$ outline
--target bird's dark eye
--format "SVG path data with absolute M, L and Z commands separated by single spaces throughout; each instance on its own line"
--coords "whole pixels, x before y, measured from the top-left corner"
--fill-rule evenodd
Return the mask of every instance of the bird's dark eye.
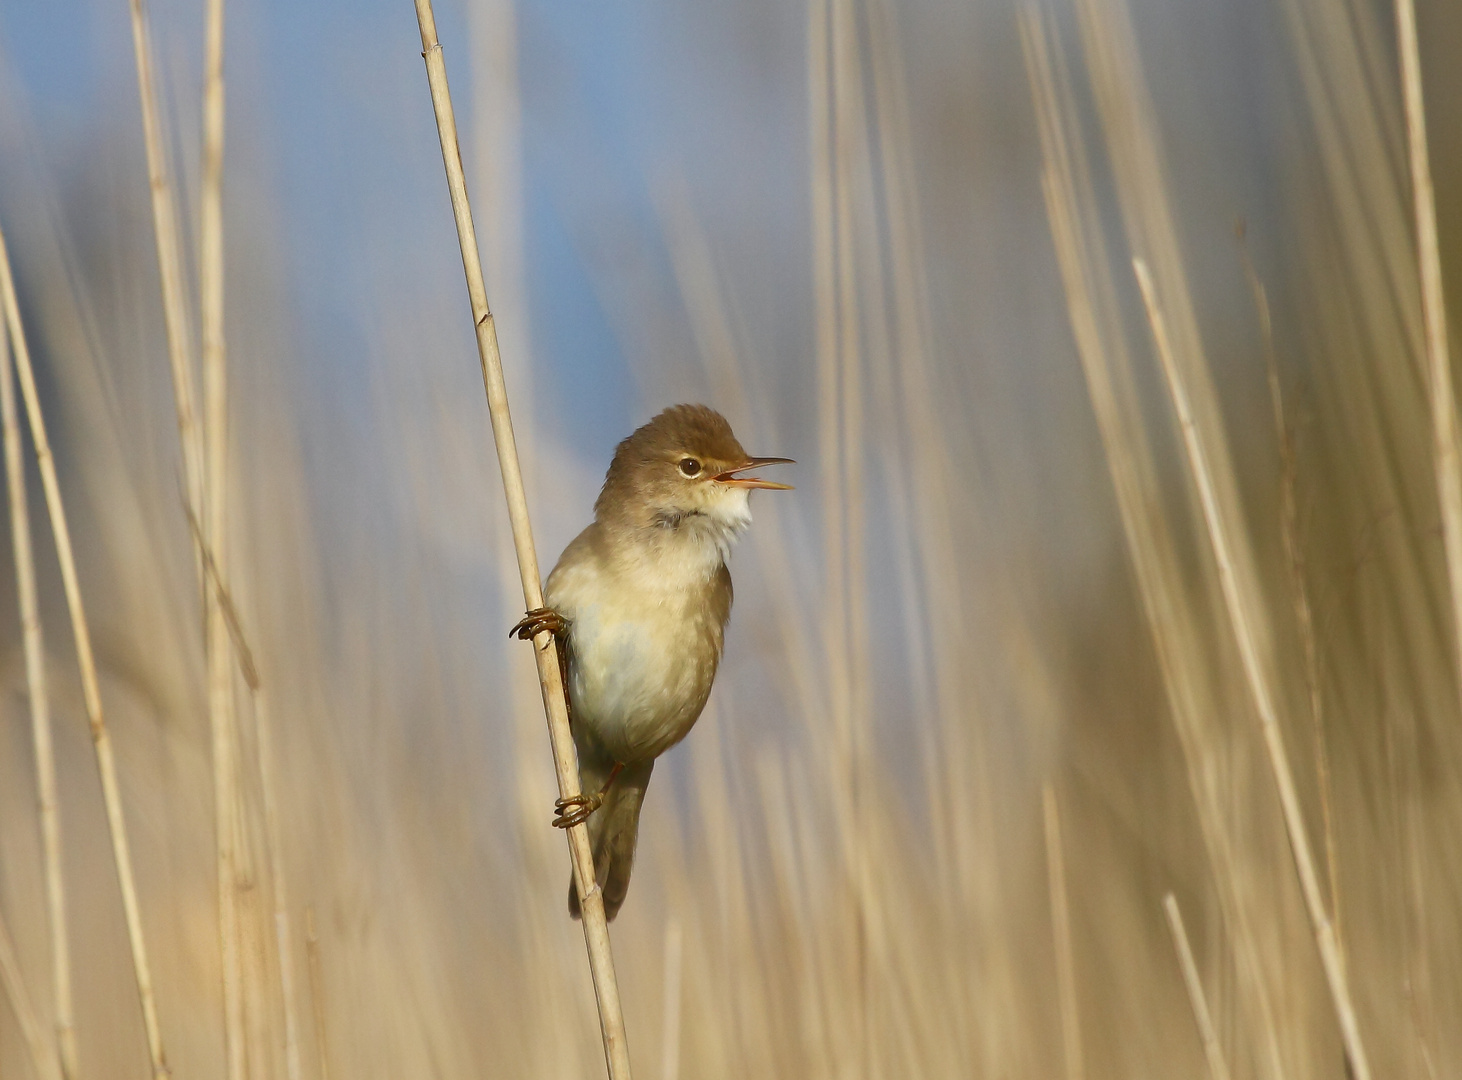
M 693 478 L 700 474 L 702 470 L 702 464 L 696 459 L 689 457 L 685 457 L 678 463 L 679 470 L 686 478 Z

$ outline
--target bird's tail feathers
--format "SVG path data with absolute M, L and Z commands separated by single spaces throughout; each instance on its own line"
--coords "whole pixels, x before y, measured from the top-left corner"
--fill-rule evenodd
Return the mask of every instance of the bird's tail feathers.
M 623 768 L 612 785 L 603 805 L 589 818 L 588 825 L 596 880 L 602 892 L 606 918 L 613 921 L 626 896 L 635 854 L 640 813 L 653 765 L 651 761 Z M 577 920 L 581 916 L 579 895 L 571 875 L 568 902 L 570 915 Z M 592 778 L 584 776 L 586 783 Z

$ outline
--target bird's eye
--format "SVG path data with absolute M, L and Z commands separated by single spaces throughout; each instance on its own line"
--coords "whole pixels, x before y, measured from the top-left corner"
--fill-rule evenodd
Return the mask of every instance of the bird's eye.
M 699 475 L 702 470 L 702 465 L 698 460 L 687 456 L 680 461 L 678 467 L 680 472 L 687 478 L 693 478 Z

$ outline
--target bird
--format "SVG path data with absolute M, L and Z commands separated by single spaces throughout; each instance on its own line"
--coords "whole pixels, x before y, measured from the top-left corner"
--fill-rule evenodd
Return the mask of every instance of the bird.
M 755 489 L 791 490 L 791 486 L 746 474 L 772 464 L 795 464 L 788 458 L 748 456 L 723 415 L 705 405 L 681 404 L 665 409 L 618 444 L 594 507 L 595 519 L 567 546 L 546 581 L 543 607 L 528 611 L 510 634 L 527 641 L 548 630 L 558 646 L 583 795 L 558 802 L 555 825 L 566 828 L 586 821 L 606 917 L 612 921 L 624 902 L 634 860 L 640 812 L 655 761 L 688 734 L 705 707 L 720 661 L 734 594 L 727 562 L 733 544 L 751 523 L 750 494 Z M 579 895 L 570 880 L 569 914 L 580 918 Z

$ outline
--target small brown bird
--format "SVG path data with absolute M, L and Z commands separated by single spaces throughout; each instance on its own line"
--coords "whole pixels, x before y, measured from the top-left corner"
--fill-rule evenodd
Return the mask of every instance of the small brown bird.
M 726 561 L 733 541 L 750 524 L 750 490 L 791 488 L 742 473 L 764 465 L 790 463 L 790 459 L 748 457 L 722 415 L 703 405 L 677 405 L 662 412 L 619 444 L 595 505 L 595 520 L 567 547 L 547 580 L 544 608 L 529 612 L 512 632 L 526 641 L 546 629 L 555 633 L 567 684 L 571 723 L 578 756 L 582 796 L 559 804 L 561 827 L 588 820 L 595 870 L 608 918 L 613 919 L 624 901 L 633 864 L 640 811 L 655 759 L 686 736 L 704 708 L 716 673 L 732 603 L 732 584 Z M 579 899 L 570 881 L 569 913 L 579 917 Z

